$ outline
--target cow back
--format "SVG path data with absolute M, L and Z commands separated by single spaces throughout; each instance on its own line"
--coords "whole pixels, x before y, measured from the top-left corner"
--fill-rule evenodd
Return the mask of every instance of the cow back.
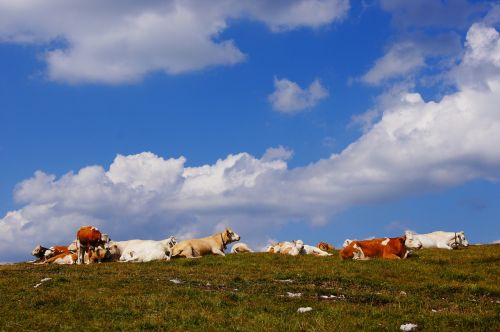
M 77 239 L 80 243 L 81 244 L 87 246 L 87 245 L 98 246 L 96 245 L 102 244 L 102 233 L 96 228 L 92 226 L 82 226 L 77 232 Z

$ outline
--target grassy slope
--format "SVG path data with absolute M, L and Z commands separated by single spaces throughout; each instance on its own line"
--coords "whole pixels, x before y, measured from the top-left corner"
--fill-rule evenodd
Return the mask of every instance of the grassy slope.
M 425 330 L 469 330 L 500 331 L 500 245 L 488 245 L 453 251 L 439 250 L 422 250 L 416 256 L 404 261 L 340 261 L 338 256 L 324 258 L 308 256 L 293 257 L 267 254 L 247 254 L 189 260 L 135 264 L 110 263 L 85 266 L 37 266 L 25 264 L 0 267 L 0 330 L 12 331 L 27 330 L 45 331 L 54 330 L 82 330 L 85 325 L 93 330 L 238 330 L 246 331 L 265 330 L 273 331 L 292 330 L 398 330 L 401 324 L 409 322 L 415 323 Z M 323 294 L 344 295 L 345 299 L 323 300 L 318 297 Z M 312 306 L 313 311 L 301 314 L 296 312 L 298 307 Z M 32 287 L 44 277 L 54 278 L 37 288 Z M 286 292 L 303 293 L 301 298 L 286 298 Z M 182 284 L 174 284 L 168 280 L 175 278 L 181 280 Z M 292 283 L 277 281 L 282 279 L 293 279 Z

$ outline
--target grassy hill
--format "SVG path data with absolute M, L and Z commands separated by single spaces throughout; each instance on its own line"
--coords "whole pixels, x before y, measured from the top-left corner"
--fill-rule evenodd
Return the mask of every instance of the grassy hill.
M 398 330 L 402 323 L 416 323 L 421 330 L 500 331 L 500 245 L 484 245 L 454 251 L 438 250 L 423 250 L 410 259 L 402 261 L 340 261 L 337 255 L 327 258 L 307 256 L 294 257 L 268 254 L 248 254 L 136 264 L 130 263 L 111 263 L 82 266 L 37 266 L 26 264 L 0 266 L 0 331 L 101 330 L 185 330 L 196 331 L 219 330 L 262 331 L 307 331 Z M 313 307 L 311 312 L 297 313 L 298 307 Z M 53 278 L 38 287 L 33 286 L 46 277 Z M 302 293 L 301 297 L 289 297 L 286 292 Z M 321 295 L 335 295 L 333 299 L 322 299 Z

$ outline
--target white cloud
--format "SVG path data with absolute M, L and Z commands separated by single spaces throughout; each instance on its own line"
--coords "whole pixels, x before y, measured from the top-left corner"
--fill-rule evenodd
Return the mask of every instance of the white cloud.
M 245 57 L 232 40 L 224 40 L 219 37 L 227 27 L 230 19 L 247 18 L 263 22 L 274 31 L 282 31 L 302 27 L 317 27 L 340 20 L 345 16 L 349 8 L 348 0 L 298 0 L 274 2 L 262 1 L 215 0 L 210 2 L 194 0 L 146 1 L 118 0 L 106 1 L 82 0 L 78 1 L 48 0 L 42 2 L 35 0 L 0 0 L 0 41 L 23 44 L 40 44 L 46 47 L 44 58 L 47 64 L 47 76 L 52 80 L 73 83 L 92 82 L 114 84 L 139 80 L 152 71 L 163 71 L 173 75 L 217 65 L 230 65 L 243 61 Z
M 376 61 L 374 65 L 361 79 L 363 82 L 371 84 L 380 84 L 383 80 L 406 74 L 417 68 L 424 66 L 424 57 L 421 51 L 412 43 L 404 43 L 393 45 L 385 55 Z
M 453 33 L 440 34 L 429 37 L 416 33 L 404 36 L 404 40 L 394 43 L 381 58 L 377 59 L 371 69 L 360 78 L 362 82 L 373 85 L 378 85 L 392 79 L 404 78 L 406 80 L 417 72 L 425 67 L 427 70 L 433 66 L 429 62 L 436 62 L 440 70 L 444 70 L 454 63 L 455 58 L 461 51 L 459 34 Z M 442 61 L 434 61 L 437 59 Z
M 476 24 L 469 29 L 464 57 L 456 70 L 452 71 L 457 79 L 457 91 L 446 96 L 440 101 L 425 102 L 418 93 L 402 91 L 387 102 L 380 119 L 366 133 L 340 153 L 303 167 L 288 169 L 286 160 L 292 154 L 283 148 L 270 149 L 260 160 L 246 153 L 230 155 L 212 165 L 186 168 L 184 157 L 165 159 L 150 153 L 117 157 L 107 170 L 100 166 L 90 166 L 59 178 L 40 172 L 16 186 L 15 199 L 22 206 L 17 210 L 9 212 L 0 221 L 0 260 L 5 261 L 27 257 L 31 248 L 40 243 L 49 245 L 70 242 L 78 225 L 94 224 L 118 239 L 137 237 L 160 238 L 171 234 L 193 236 L 210 233 L 225 225 L 231 226 L 256 248 L 270 236 L 275 237 L 279 228 L 287 222 L 309 221 L 313 223 L 324 223 L 340 210 L 356 205 L 399 198 L 409 193 L 457 185 L 473 179 L 500 180 L 500 151 L 495 143 L 500 141 L 500 89 L 499 32 L 484 24 Z M 477 76 L 484 84 L 471 84 L 460 75 L 475 71 L 482 74 Z
M 280 146 L 276 148 L 268 148 L 262 158 L 262 160 L 266 161 L 279 160 L 286 160 L 290 159 L 293 155 L 293 150 L 287 149 L 282 146 Z
M 389 0 L 380 0 L 381 7 L 392 14 L 394 24 L 398 26 L 409 27 L 429 27 L 452 28 L 468 27 L 472 19 L 477 18 L 477 15 L 488 8 L 487 2 L 481 3 L 476 3 L 465 0 L 442 1 L 428 0 L 411 1 Z
M 286 79 L 279 79 L 275 78 L 274 81 L 275 91 L 267 97 L 274 110 L 281 112 L 289 113 L 302 111 L 310 109 L 318 104 L 320 101 L 328 96 L 328 91 L 323 87 L 318 79 L 314 80 L 307 89 L 303 89 L 296 83 Z

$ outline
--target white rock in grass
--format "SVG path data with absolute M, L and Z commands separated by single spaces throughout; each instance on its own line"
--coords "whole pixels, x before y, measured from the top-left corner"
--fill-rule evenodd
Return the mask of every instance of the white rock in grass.
M 303 313 L 308 312 L 313 310 L 312 307 L 301 307 L 296 311 L 299 313 Z
M 179 284 L 182 282 L 180 280 L 176 279 L 172 279 L 169 281 L 175 284 Z
M 40 283 L 37 283 L 35 286 L 34 284 L 34 288 L 38 288 L 40 286 L 45 282 L 52 280 L 52 278 L 47 278 L 49 277 L 41 279 Z
M 301 297 L 302 295 L 302 293 L 297 293 L 287 292 L 287 296 L 292 298 L 297 297 Z
M 410 323 L 406 323 L 408 324 L 404 324 L 400 326 L 400 330 L 405 331 L 412 331 L 417 330 L 415 329 L 419 326 L 418 325 Z

